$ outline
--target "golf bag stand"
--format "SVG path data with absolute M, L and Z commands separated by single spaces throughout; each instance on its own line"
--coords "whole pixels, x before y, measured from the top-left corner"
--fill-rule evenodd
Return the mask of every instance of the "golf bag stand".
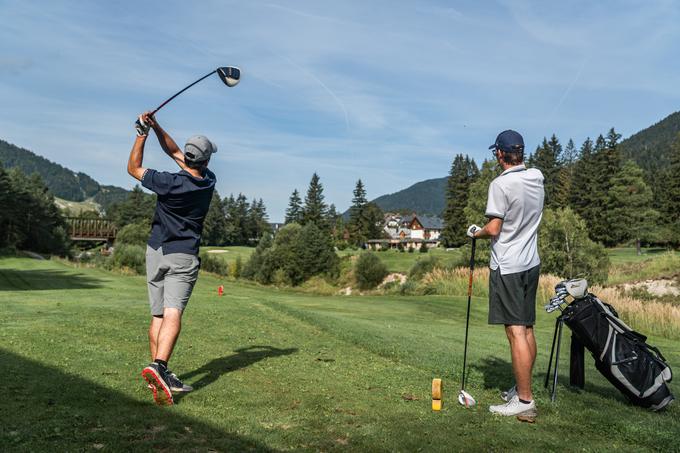
M 554 366 L 552 378 L 551 401 L 556 401 L 556 392 L 558 377 L 558 372 L 559 358 L 561 346 L 561 340 L 564 321 L 563 316 L 559 315 L 556 319 L 554 332 L 549 362 L 544 384 L 544 388 L 548 388 L 552 368 L 554 361 Z
M 548 388 L 552 371 L 552 378 L 551 399 L 552 403 L 556 400 L 558 376 L 558 368 L 561 345 L 561 341 L 564 319 L 561 314 L 556 319 L 552 345 L 548 367 L 544 383 L 544 388 Z M 572 333 L 570 351 L 570 386 L 576 387 L 583 389 L 585 384 L 584 361 L 584 346 Z

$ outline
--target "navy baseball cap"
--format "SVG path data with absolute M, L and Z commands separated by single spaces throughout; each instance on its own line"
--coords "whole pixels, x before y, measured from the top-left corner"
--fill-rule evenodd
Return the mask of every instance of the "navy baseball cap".
M 490 146 L 489 149 L 499 149 L 505 152 L 524 152 L 524 144 L 523 137 L 517 132 L 513 130 L 505 130 L 498 135 L 496 139 L 495 143 Z

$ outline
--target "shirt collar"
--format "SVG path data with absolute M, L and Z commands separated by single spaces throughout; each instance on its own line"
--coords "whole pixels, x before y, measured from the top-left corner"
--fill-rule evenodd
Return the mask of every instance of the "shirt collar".
M 501 173 L 501 176 L 506 174 L 508 173 L 526 170 L 526 168 L 525 164 L 521 164 L 514 166 L 507 169 Z

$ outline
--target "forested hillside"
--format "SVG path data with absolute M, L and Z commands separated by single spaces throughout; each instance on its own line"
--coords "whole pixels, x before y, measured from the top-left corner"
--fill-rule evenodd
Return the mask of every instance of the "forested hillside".
M 630 137 L 621 142 L 620 146 L 623 156 L 634 160 L 644 171 L 648 182 L 652 182 L 656 178 L 652 177 L 660 170 L 668 166 L 670 162 L 671 148 L 672 143 L 677 139 L 680 132 L 680 111 L 672 114 L 655 124 L 634 134 Z
M 57 197 L 72 201 L 81 201 L 91 198 L 105 209 L 113 203 L 124 200 L 128 194 L 127 190 L 114 186 L 102 186 L 87 174 L 80 172 L 76 173 L 62 166 L 23 148 L 18 147 L 0 139 L 0 163 L 6 168 L 18 168 L 28 175 L 35 173 L 39 174 L 51 192 Z
M 420 214 L 429 214 L 440 215 L 444 209 L 445 205 L 445 194 L 448 178 L 443 176 L 442 178 L 430 179 L 416 183 L 405 189 L 394 193 L 381 196 L 373 200 L 383 211 L 409 211 L 416 212 Z

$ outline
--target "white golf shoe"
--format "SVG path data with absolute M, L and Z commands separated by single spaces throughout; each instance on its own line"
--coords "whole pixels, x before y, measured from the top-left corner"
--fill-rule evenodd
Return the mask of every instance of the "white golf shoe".
M 536 405 L 534 399 L 529 403 L 523 403 L 519 401 L 519 397 L 515 394 L 506 404 L 490 406 L 489 409 L 492 413 L 505 416 L 517 416 L 519 420 L 528 421 L 533 421 L 537 415 Z

